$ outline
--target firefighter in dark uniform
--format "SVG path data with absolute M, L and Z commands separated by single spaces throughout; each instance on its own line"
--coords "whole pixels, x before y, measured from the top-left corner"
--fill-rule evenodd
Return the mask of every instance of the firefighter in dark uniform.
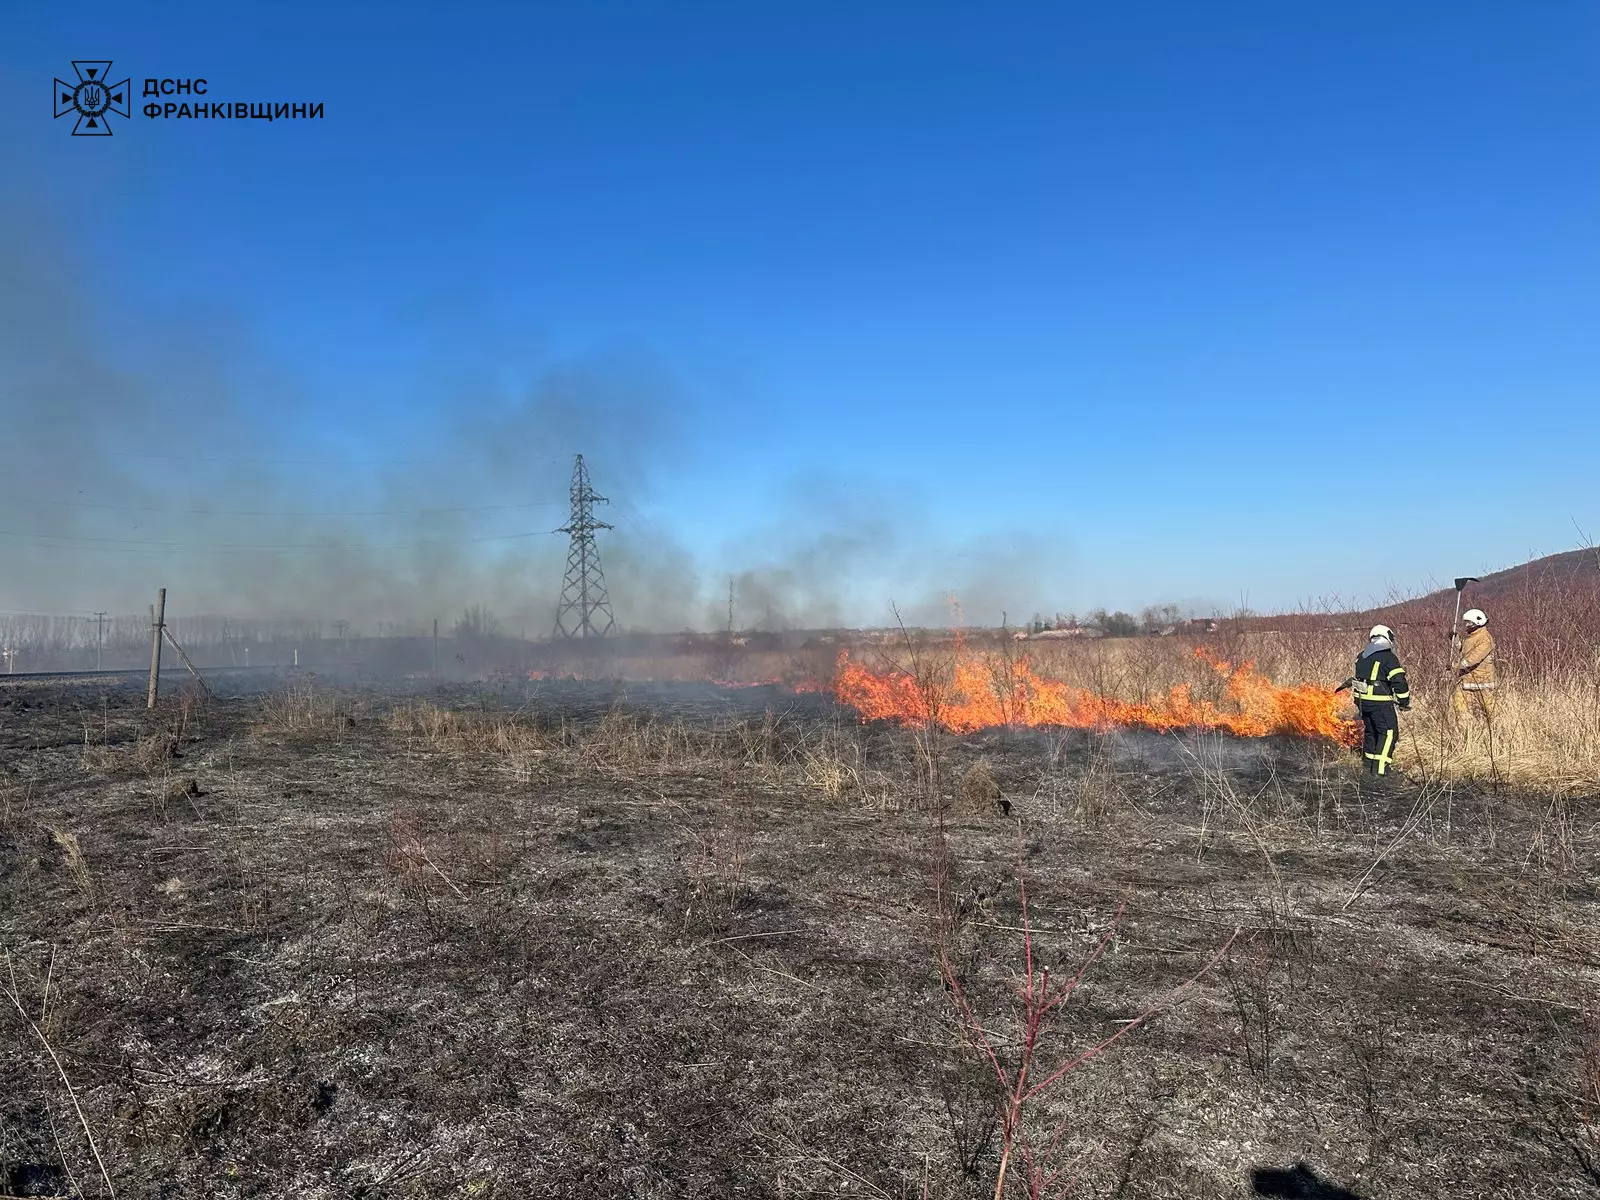
M 1405 671 L 1393 649 L 1394 633 L 1387 625 L 1375 625 L 1370 632 L 1368 643 L 1356 660 L 1353 684 L 1353 692 L 1364 728 L 1363 751 L 1367 772 L 1380 777 L 1387 775 L 1399 734 L 1397 711 L 1407 711 L 1410 707 L 1410 690 Z

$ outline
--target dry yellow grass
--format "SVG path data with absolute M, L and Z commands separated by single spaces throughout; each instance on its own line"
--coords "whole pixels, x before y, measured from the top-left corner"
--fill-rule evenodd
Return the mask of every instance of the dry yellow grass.
M 637 777 L 678 773 L 703 774 L 731 771 L 799 784 L 828 802 L 877 810 L 899 807 L 903 801 L 886 772 L 867 766 L 865 751 L 853 725 L 840 723 L 802 733 L 784 726 L 771 713 L 761 720 L 734 720 L 710 724 L 614 708 L 591 724 L 549 726 L 528 715 L 445 709 L 425 699 L 398 705 L 387 718 L 387 731 L 432 753 L 453 755 L 507 766 L 518 779 L 530 780 L 537 771 L 573 761 L 604 773 Z
M 811 739 L 799 746 L 788 745 L 773 727 L 747 722 L 718 726 L 616 709 L 582 731 L 540 725 L 527 717 L 445 709 L 424 700 L 396 707 L 387 720 L 390 731 L 436 749 L 507 756 L 526 777 L 551 753 L 574 753 L 605 770 L 670 771 L 699 763 L 741 761 L 750 769 L 794 769 L 809 789 L 831 801 L 880 799 L 883 790 L 865 769 L 847 739 Z M 1496 712 L 1491 722 L 1459 717 L 1450 706 L 1455 682 L 1447 667 L 1448 645 L 1442 634 L 1431 642 L 1415 638 L 1397 647 L 1410 673 L 1415 704 L 1403 717 L 1399 767 L 1437 779 L 1481 779 L 1571 792 L 1600 778 L 1600 662 L 1555 679 L 1503 663 Z M 1183 683 L 1198 700 L 1226 705 L 1226 681 L 1195 654 L 1197 642 L 1179 637 L 1014 643 L 973 635 L 966 645 L 1004 659 L 1026 658 L 1035 673 L 1124 702 L 1148 701 Z M 1230 663 L 1249 662 L 1274 683 L 1286 686 L 1309 682 L 1332 688 L 1349 675 L 1362 640 L 1357 633 L 1225 633 L 1204 639 L 1205 650 Z M 327 729 L 347 720 L 331 697 L 306 688 L 270 699 L 263 707 L 263 727 L 284 733 Z M 705 677 L 704 663 L 683 660 L 609 662 L 616 673 L 651 679 Z M 733 674 L 745 679 L 786 673 L 777 655 L 762 653 L 741 658 Z M 861 661 L 894 663 L 896 646 L 892 643 L 856 645 L 850 653 Z M 928 641 L 928 654 L 949 655 L 955 642 L 941 636 Z M 1095 796 L 1078 798 L 1088 810 L 1102 807 Z
M 81 890 L 87 893 L 91 887 L 91 876 L 77 835 L 72 831 L 56 825 L 43 824 L 43 828 L 49 833 L 53 841 L 62 854 L 64 864 Z
M 1441 645 L 1397 646 L 1412 682 L 1413 708 L 1403 716 L 1399 765 L 1438 778 L 1490 780 L 1569 792 L 1600 781 L 1600 663 L 1556 678 L 1518 671 L 1516 663 L 1502 665 L 1495 712 L 1490 721 L 1460 716 L 1453 711 L 1454 678 L 1444 660 Z M 1187 683 L 1198 698 L 1221 701 L 1224 683 L 1193 654 L 1194 644 L 1182 639 L 1143 638 L 1080 642 L 1029 642 L 1014 649 L 1042 674 L 1122 700 L 1140 701 Z M 1360 635 L 1253 633 L 1207 641 L 1206 646 L 1231 663 L 1248 661 L 1275 683 L 1288 686 L 1309 681 L 1331 688 L 1351 673 Z
M 1511 678 L 1501 685 L 1491 719 L 1457 716 L 1444 689 L 1425 694 L 1413 710 L 1408 727 L 1411 750 L 1404 760 L 1448 777 L 1497 780 L 1566 791 L 1595 786 L 1600 779 L 1600 690 L 1591 682 L 1576 679 L 1528 683 Z
M 312 682 L 292 686 L 280 692 L 263 697 L 260 704 L 260 720 L 257 726 L 257 733 L 301 734 L 343 731 L 351 725 L 352 717 L 341 706 L 337 694 L 329 690 L 319 690 Z
M 954 812 L 963 815 L 989 814 L 998 811 L 1002 795 L 1000 787 L 986 761 L 980 758 L 961 775 L 956 788 Z

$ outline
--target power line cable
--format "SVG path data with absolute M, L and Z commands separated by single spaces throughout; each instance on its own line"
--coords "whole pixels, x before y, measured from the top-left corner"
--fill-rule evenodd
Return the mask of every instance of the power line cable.
M 395 510 L 347 510 L 343 511 L 289 510 L 280 511 L 260 510 L 181 509 L 152 505 L 127 505 L 81 501 L 67 501 L 26 497 L 11 497 L 6 502 L 14 504 L 31 504 L 84 509 L 157 513 L 193 516 L 227 516 L 295 518 L 302 517 L 369 517 L 414 516 L 514 510 L 561 506 L 567 503 L 566 499 L 532 501 L 524 503 L 468 506 L 450 506 Z
M 200 462 L 283 466 L 288 465 L 356 467 L 361 466 L 433 466 L 474 467 L 482 464 L 462 459 L 434 459 L 278 458 L 239 456 L 155 454 L 121 451 L 105 451 L 103 457 L 156 461 L 181 462 Z M 547 458 L 526 460 L 532 465 L 565 463 L 565 456 L 552 456 Z
M 550 531 L 536 531 L 453 539 L 435 539 L 421 538 L 406 542 L 381 544 L 355 543 L 327 544 L 313 543 L 261 544 L 235 543 L 190 543 L 108 538 L 90 538 L 34 532 L 0 530 L 0 538 L 22 539 L 33 548 L 54 549 L 105 550 L 141 553 L 225 553 L 240 554 L 288 551 L 307 551 L 331 553 L 346 553 L 379 550 L 404 550 L 422 547 L 463 545 L 546 537 Z

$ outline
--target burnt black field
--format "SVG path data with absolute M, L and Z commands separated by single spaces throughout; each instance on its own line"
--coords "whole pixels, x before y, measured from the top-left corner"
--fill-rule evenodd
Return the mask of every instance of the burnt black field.
M 561 682 L 344 684 L 302 678 L 212 699 L 175 689 L 150 713 L 136 684 L 31 682 L 0 687 L 0 1171 L 1 1194 L 119 1196 L 469 1197 L 990 1196 L 1001 1153 L 995 1080 L 957 1018 L 937 965 L 941 939 L 1003 1059 L 1017 1047 L 1011 990 L 1024 965 L 1019 875 L 1028 886 L 1036 957 L 1072 970 L 1105 937 L 1105 949 L 1040 1046 L 1044 1064 L 1061 1063 L 1154 1006 L 1155 1017 L 1036 1097 L 1024 1117 L 1034 1145 L 1053 1137 L 1079 1197 L 1250 1196 L 1252 1171 L 1298 1163 L 1364 1198 L 1590 1196 L 1600 1180 L 1594 803 L 1407 780 L 1374 790 L 1342 752 L 1297 742 L 1037 731 L 950 737 L 857 722 L 825 698 L 768 688 Z M 1174 1004 L 1173 990 L 1229 948 Z

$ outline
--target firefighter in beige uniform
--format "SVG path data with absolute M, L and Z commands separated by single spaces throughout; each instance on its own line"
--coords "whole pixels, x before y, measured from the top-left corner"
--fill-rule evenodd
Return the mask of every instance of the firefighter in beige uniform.
M 1462 614 L 1462 623 L 1465 629 L 1460 646 L 1460 657 L 1456 664 L 1458 686 L 1453 695 L 1453 707 L 1460 716 L 1472 712 L 1484 718 L 1492 717 L 1495 700 L 1496 678 L 1493 656 L 1495 645 L 1493 637 L 1487 628 L 1487 616 L 1481 609 L 1473 608 Z

